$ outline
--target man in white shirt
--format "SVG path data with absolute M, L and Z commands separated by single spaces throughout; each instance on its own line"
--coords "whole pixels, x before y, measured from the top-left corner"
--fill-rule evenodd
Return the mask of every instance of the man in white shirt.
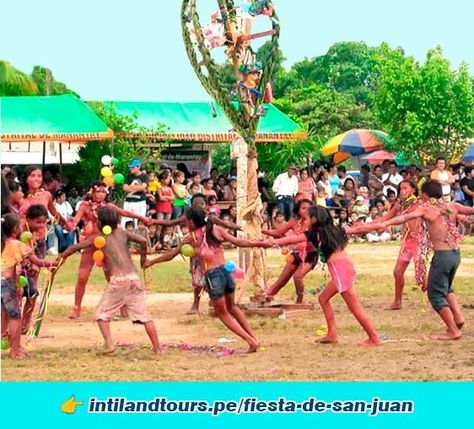
M 442 186 L 443 197 L 449 201 L 450 200 L 451 186 L 456 181 L 452 175 L 446 168 L 446 159 L 442 157 L 438 157 L 436 161 L 436 167 L 431 173 L 431 179 L 439 182 Z
M 294 164 L 290 164 L 286 173 L 278 175 L 273 184 L 272 188 L 276 198 L 276 205 L 279 211 L 284 215 L 287 221 L 292 215 L 294 204 L 294 198 L 298 191 L 298 167 Z
M 390 161 L 389 167 L 389 171 L 382 176 L 382 181 L 384 185 L 383 192 L 386 197 L 387 195 L 387 190 L 392 189 L 395 193 L 395 195 L 398 195 L 398 185 L 403 181 L 403 177 L 398 173 L 397 168 L 397 163 L 394 161 Z

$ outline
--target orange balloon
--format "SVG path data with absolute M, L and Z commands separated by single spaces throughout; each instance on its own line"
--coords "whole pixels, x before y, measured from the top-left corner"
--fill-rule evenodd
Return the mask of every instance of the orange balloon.
M 288 254 L 285 259 L 286 259 L 286 262 L 290 264 L 292 264 L 294 261 L 294 256 L 292 254 Z
M 101 249 L 106 246 L 106 241 L 104 237 L 101 236 L 97 236 L 94 240 L 94 245 L 97 249 Z
M 281 249 L 281 254 L 283 255 L 287 255 L 289 253 L 289 249 L 286 247 L 285 247 Z
M 104 259 L 104 253 L 100 250 L 95 250 L 93 254 L 93 260 L 97 263 L 102 263 L 102 262 Z
M 113 186 L 115 182 L 114 181 L 114 177 L 112 176 L 108 176 L 103 178 L 103 182 L 109 187 L 111 187 Z
M 92 235 L 94 231 L 94 227 L 92 222 L 90 222 L 86 224 L 84 228 L 84 234 L 87 236 Z

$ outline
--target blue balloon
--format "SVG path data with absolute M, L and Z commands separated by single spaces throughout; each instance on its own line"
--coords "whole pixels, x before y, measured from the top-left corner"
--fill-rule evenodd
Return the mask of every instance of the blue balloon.
M 229 272 L 229 273 L 234 271 L 236 267 L 236 263 L 233 261 L 227 261 L 226 263 L 225 261 L 224 267 L 225 271 Z

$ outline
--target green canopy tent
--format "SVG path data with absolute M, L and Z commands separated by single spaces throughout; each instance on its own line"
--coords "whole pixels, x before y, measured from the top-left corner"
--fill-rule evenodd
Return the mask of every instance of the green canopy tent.
M 118 114 L 130 116 L 137 114 L 137 122 L 140 127 L 145 127 L 149 129 L 157 128 L 161 123 L 167 128 L 162 132 L 144 134 L 151 139 L 161 141 L 170 140 L 188 142 L 217 143 L 223 142 L 230 143 L 233 135 L 230 123 L 217 105 L 207 102 L 149 102 L 109 101 L 104 105 L 114 106 Z M 306 138 L 306 133 L 292 120 L 273 105 L 267 105 L 267 114 L 260 120 L 256 142 L 279 142 Z M 130 136 L 144 137 L 143 133 L 138 130 Z
M 70 94 L 55 96 L 34 96 L 12 97 L 0 97 L 0 139 L 1 143 L 24 142 L 43 142 L 43 166 L 45 162 L 46 142 L 51 141 L 59 142 L 60 168 L 62 167 L 62 150 L 61 143 L 84 143 L 90 140 L 101 140 L 113 138 L 113 133 L 88 105 L 76 96 Z

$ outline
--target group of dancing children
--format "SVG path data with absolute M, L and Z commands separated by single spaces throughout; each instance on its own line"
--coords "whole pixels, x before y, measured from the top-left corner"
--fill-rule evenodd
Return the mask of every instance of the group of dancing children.
M 264 231 L 267 237 L 256 239 L 237 238 L 232 232 L 241 228 L 237 225 L 221 219 L 207 209 L 206 198 L 200 194 L 194 195 L 189 208 L 179 218 L 172 220 L 146 218 L 124 210 L 107 201 L 107 186 L 101 181 L 94 182 L 89 190 L 88 199 L 82 203 L 75 217 L 68 222 L 55 211 L 50 193 L 42 189 L 41 169 L 33 167 L 26 171 L 22 198 L 11 197 L 9 213 L 2 216 L 2 338 L 9 337 L 11 358 L 22 358 L 27 355 L 21 344 L 21 335 L 28 331 L 38 292 L 36 285 L 39 268 L 54 269 L 73 253 L 81 251 L 74 306 L 69 317 L 80 318 L 82 301 L 89 276 L 93 265 L 94 240 L 102 234 L 105 240 L 103 269 L 107 282 L 107 287 L 97 307 L 94 318 L 104 339 L 103 353 L 110 354 L 115 351 L 109 323 L 118 311 L 126 312 L 134 323 L 143 324 L 155 353 L 161 353 L 156 327 L 145 304 L 146 290 L 136 271 L 129 249 L 129 242 L 136 242 L 142 268 L 169 261 L 181 253 L 181 247 L 191 245 L 196 251 L 190 262 L 194 299 L 190 313 L 198 312 L 201 293 L 206 289 L 217 316 L 226 327 L 247 342 L 247 353 L 257 352 L 260 343 L 241 309 L 236 305 L 234 297 L 236 285 L 232 274 L 226 267 L 223 243 L 228 242 L 239 247 L 292 248 L 292 257 L 288 258 L 280 276 L 267 290 L 267 295 L 274 296 L 292 277 L 295 283 L 297 302 L 302 303 L 304 291 L 303 278 L 320 262 L 327 264 L 330 280 L 317 298 L 327 321 L 327 333 L 315 340 L 321 343 L 337 343 L 339 339 L 331 299 L 339 293 L 368 336 L 360 345 L 375 346 L 382 343 L 355 291 L 356 270 L 345 250 L 349 235 L 384 229 L 391 225 L 404 224 L 402 244 L 395 270 L 395 299 L 388 309 L 401 309 L 405 270 L 412 259 L 415 263 L 416 281 L 427 293 L 431 304 L 446 325 L 446 332 L 432 337 L 441 341 L 461 338 L 464 319 L 452 287 L 455 273 L 460 261 L 459 247 L 461 238 L 456 227 L 457 218 L 474 214 L 474 209 L 443 200 L 441 185 L 433 180 L 423 185 L 421 198 L 415 197 L 416 185 L 406 180 L 400 184 L 400 199 L 385 217 L 375 222 L 343 228 L 335 225 L 328 209 L 305 200 L 299 201 L 292 219 L 274 230 Z M 178 246 L 151 260 L 147 259 L 147 239 L 119 227 L 121 216 L 136 218 L 148 226 L 154 224 L 165 226 L 185 224 L 189 233 Z M 54 261 L 45 261 L 48 211 L 70 231 L 82 221 L 84 238 L 77 244 L 69 247 Z M 17 287 L 19 276 L 25 274 L 27 281 L 25 289 Z M 425 270 L 429 250 L 434 251 L 429 273 Z M 31 232 L 29 243 L 18 239 L 23 231 Z M 103 235 L 104 226 L 109 226 L 109 234 Z M 22 310 L 21 300 L 24 296 L 26 300 Z

